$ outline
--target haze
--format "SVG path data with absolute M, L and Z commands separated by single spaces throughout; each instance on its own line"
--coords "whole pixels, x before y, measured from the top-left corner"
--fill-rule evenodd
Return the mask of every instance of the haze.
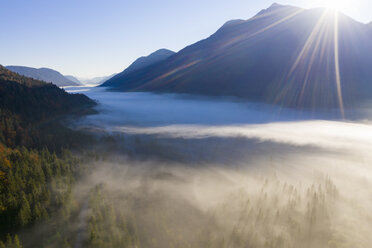
M 98 192 L 115 203 L 115 209 L 135 222 L 142 247 L 170 247 L 174 244 L 187 244 L 193 247 L 205 247 L 206 242 L 213 247 L 242 247 L 248 243 L 253 247 L 296 247 L 341 247 L 348 244 L 358 247 L 366 247 L 371 241 L 368 234 L 372 229 L 369 212 L 372 169 L 368 161 L 372 159 L 370 152 L 372 145 L 372 124 L 368 121 L 372 118 L 362 111 L 364 120 L 358 120 L 360 116 L 353 120 L 327 119 L 325 113 L 309 113 L 223 98 L 202 98 L 193 96 L 141 93 L 124 93 L 106 92 L 101 89 L 84 89 L 84 93 L 102 103 L 98 108 L 100 113 L 71 123 L 74 127 L 101 133 L 112 133 L 121 148 L 114 150 L 103 147 L 96 148 L 110 160 L 89 165 L 95 168 L 78 187 L 79 196 L 95 185 L 101 185 Z

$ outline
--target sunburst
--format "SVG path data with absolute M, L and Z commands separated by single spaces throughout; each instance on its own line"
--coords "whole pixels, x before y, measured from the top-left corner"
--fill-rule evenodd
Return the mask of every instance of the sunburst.
M 321 3 L 320 4 L 329 9 L 340 11 L 344 11 L 350 9 L 348 8 L 352 7 L 353 1 L 349 0 L 323 0 L 319 2 Z

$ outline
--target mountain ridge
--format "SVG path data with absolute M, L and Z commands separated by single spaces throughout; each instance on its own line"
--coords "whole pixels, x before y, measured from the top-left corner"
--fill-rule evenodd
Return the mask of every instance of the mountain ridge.
M 145 68 L 165 60 L 175 54 L 176 53 L 172 51 L 167 49 L 162 48 L 157 50 L 149 55 L 140 57 L 137 59 L 124 70 L 111 78 L 105 81 L 101 86 L 105 86 L 110 85 L 110 84 L 132 72 Z
M 73 82 L 77 84 L 81 84 L 80 80 L 75 77 L 76 76 L 68 75 L 64 75 L 64 77 Z
M 6 68 L 12 71 L 27 77 L 30 77 L 34 79 L 52 83 L 58 86 L 75 86 L 80 85 L 77 83 L 72 81 L 64 76 L 59 72 L 55 70 L 48 68 L 43 67 L 41 68 L 36 68 L 24 66 L 20 66 L 10 65 L 11 66 L 6 66 Z
M 372 36 L 365 34 L 368 26 L 360 23 L 342 14 L 319 8 L 307 10 L 291 6 L 274 5 L 244 22 L 236 21 L 223 26 L 207 38 L 186 47 L 164 61 L 148 67 L 144 70 L 134 71 L 121 78 L 115 78 L 111 83 L 104 85 L 120 91 L 142 91 L 212 95 L 236 96 L 248 99 L 294 107 L 307 108 L 340 107 L 340 96 L 346 105 L 352 105 L 359 99 L 372 96 L 370 81 L 372 74 L 368 68 L 372 65 Z M 335 47 L 335 31 L 336 27 L 338 36 L 337 43 L 338 51 Z M 336 75 L 336 65 L 340 66 L 338 70 L 340 75 Z M 337 78 L 341 78 L 342 82 L 336 82 Z M 340 90 L 345 95 L 339 96 Z
M 32 135 L 27 129 L 34 124 L 39 124 L 45 121 L 53 121 L 63 116 L 72 115 L 82 115 L 95 112 L 92 109 L 97 103 L 84 95 L 80 94 L 70 94 L 53 84 L 27 77 L 21 75 L 11 71 L 0 65 L 0 143 L 4 143 L 12 147 L 16 145 L 35 145 L 35 140 L 31 137 Z M 43 129 L 37 130 L 38 138 L 42 138 Z M 11 131 L 12 127 L 16 130 Z

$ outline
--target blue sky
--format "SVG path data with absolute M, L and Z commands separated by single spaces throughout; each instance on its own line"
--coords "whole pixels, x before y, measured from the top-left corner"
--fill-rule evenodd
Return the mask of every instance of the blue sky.
M 207 37 L 218 29 L 226 21 L 232 19 L 248 19 L 262 9 L 270 6 L 275 0 L 150 0 L 9 0 L 0 0 L 1 37 L 0 42 L 0 64 L 7 65 L 22 65 L 34 67 L 47 67 L 55 69 L 64 74 L 69 74 L 81 77 L 90 77 L 107 75 L 121 71 L 139 56 L 146 55 L 160 48 L 166 48 L 176 51 L 199 40 Z M 372 0 L 281 0 L 279 4 L 289 4 L 307 8 L 318 7 L 324 5 L 324 1 L 332 1 L 345 2 L 341 10 L 359 21 L 367 23 L 372 21 Z

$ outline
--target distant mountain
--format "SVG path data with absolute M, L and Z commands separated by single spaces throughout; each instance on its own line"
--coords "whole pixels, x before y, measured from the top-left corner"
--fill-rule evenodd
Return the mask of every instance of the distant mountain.
M 89 78 L 79 78 L 79 79 L 83 84 L 88 85 L 99 85 L 103 83 L 116 75 L 117 75 L 117 73 L 113 73 L 115 74 L 112 74 L 108 76 L 99 77 Z
M 127 75 L 131 73 L 155 64 L 164 61 L 176 53 L 172 51 L 167 49 L 160 49 L 156 51 L 147 56 L 143 56 L 134 61 L 130 66 L 120 73 L 115 76 L 111 78 L 106 80 L 101 86 L 110 87 L 114 87 L 119 85 L 126 76 Z
M 58 86 L 74 86 L 79 85 L 79 84 L 67 78 L 57 71 L 47 68 L 42 68 L 38 69 L 29 67 L 21 66 L 7 66 L 6 68 L 12 71 L 24 76 L 33 78 L 34 79 L 52 83 Z
M 77 78 L 71 75 L 64 75 L 64 77 L 73 82 L 80 85 L 81 83 Z
M 187 47 L 161 62 L 136 70 L 121 74 L 107 81 L 104 85 L 120 91 L 141 91 L 185 93 L 221 96 L 234 96 L 292 107 L 307 108 L 342 107 L 342 105 L 352 105 L 363 99 L 372 98 L 372 37 L 369 25 L 360 23 L 340 13 L 320 8 L 307 10 L 291 6 L 274 5 L 259 12 L 256 16 L 246 21 L 240 20 L 229 21 L 208 38 Z

